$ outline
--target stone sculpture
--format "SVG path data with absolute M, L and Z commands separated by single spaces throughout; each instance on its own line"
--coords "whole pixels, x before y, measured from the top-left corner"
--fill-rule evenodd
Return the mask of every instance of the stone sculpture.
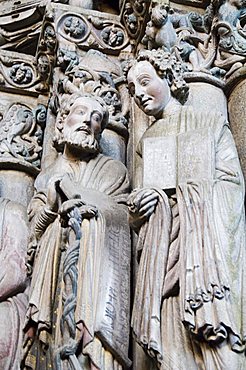
M 231 0 L 212 0 L 205 14 L 206 22 L 208 28 L 216 39 L 217 47 L 217 52 L 214 64 L 226 72 L 228 77 L 236 70 L 240 68 L 244 65 L 246 56 L 245 15 L 245 0 L 239 0 L 233 1 Z
M 138 151 L 142 159 L 143 187 L 132 192 L 128 200 L 132 227 L 139 233 L 137 249 L 140 256 L 132 319 L 133 332 L 136 340 L 156 362 L 159 369 L 245 369 L 246 312 L 245 305 L 245 239 L 244 182 L 235 146 L 228 123 L 223 115 L 215 112 L 205 112 L 200 108 L 184 105 L 188 94 L 188 88 L 182 77 L 182 66 L 169 54 L 162 50 L 140 51 L 137 61 L 130 69 L 128 73 L 129 88 L 137 104 L 146 114 L 155 118 L 141 139 Z
M 0 257 L 1 261 L 0 284 L 0 366 L 1 370 L 18 370 L 20 367 L 21 352 L 23 336 L 22 331 L 28 299 L 26 290 L 28 284 L 25 263 L 26 250 L 28 242 L 28 231 L 26 211 L 22 205 L 4 198 L 0 198 L 0 216 L 1 234 Z
M 119 370 L 129 365 L 128 354 L 129 326 L 129 285 L 130 243 L 127 216 L 127 208 L 124 203 L 128 194 L 129 186 L 126 168 L 122 163 L 100 154 L 99 142 L 101 133 L 107 124 L 108 116 L 107 106 L 101 98 L 79 92 L 72 94 L 62 102 L 61 107 L 56 123 L 57 135 L 54 142 L 58 151 L 62 152 L 54 163 L 40 173 L 35 182 L 36 192 L 29 206 L 29 215 L 31 222 L 31 241 L 29 251 L 29 267 L 32 274 L 28 314 L 25 329 L 26 333 L 25 354 L 23 362 L 23 369 L 90 369 Z

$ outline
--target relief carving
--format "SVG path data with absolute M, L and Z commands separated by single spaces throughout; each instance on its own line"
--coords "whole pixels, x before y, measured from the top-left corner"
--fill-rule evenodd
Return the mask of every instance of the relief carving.
M 198 369 L 203 364 L 204 368 L 238 369 L 245 367 L 245 322 L 246 318 L 245 305 L 241 298 L 245 296 L 244 288 L 245 238 L 244 182 L 235 145 L 226 118 L 215 111 L 207 111 L 185 104 L 188 96 L 188 88 L 182 77 L 182 72 L 173 55 L 160 51 L 142 51 L 137 60 L 128 73 L 129 88 L 139 108 L 149 116 L 154 116 L 154 120 L 144 134 L 139 143 L 138 152 L 142 159 L 143 182 L 142 188 L 134 190 L 128 200 L 132 227 L 139 233 L 137 248 L 139 263 L 132 317 L 132 328 L 136 340 L 155 361 L 159 369 Z M 152 175 L 148 176 L 150 170 Z
M 42 22 L 46 4 L 46 0 L 42 1 L 38 0 L 34 1 L 30 0 L 14 1 L 16 0 L 9 0 L 7 1 L 2 1 L 0 7 L 0 49 L 4 50 L 8 50 L 16 52 L 21 52 L 26 54 L 35 55 L 36 49 L 42 26 Z
M 246 329 L 245 236 L 244 190 L 243 177 L 227 117 L 227 102 L 231 128 L 239 150 L 241 163 L 245 170 L 244 82 L 246 50 L 245 31 L 245 0 L 51 0 L 5 0 L 0 3 L 0 185 L 0 256 L 2 263 L 0 274 L 0 370 L 44 370 L 122 370 L 132 367 L 128 356 L 132 356 L 134 370 L 190 370 L 207 369 L 240 370 L 245 368 Z M 134 295 L 132 322 L 133 342 L 129 328 L 131 290 Z M 130 194 L 128 175 L 124 162 L 129 170 L 134 191 Z M 128 219 L 135 234 L 130 244 Z M 127 85 L 127 78 L 130 91 L 138 107 L 131 101 Z M 24 261 L 27 244 L 28 252 L 26 267 Z M 28 202 L 29 228 L 26 220 Z M 132 55 L 137 55 L 137 61 L 131 61 Z M 133 280 L 130 287 L 130 267 Z
M 45 126 L 46 108 L 42 105 L 38 106 L 36 110 L 32 110 L 23 104 L 12 104 L 5 113 L 1 116 L 0 137 L 0 161 L 3 165 L 7 159 L 8 163 L 12 162 L 15 167 L 20 166 L 24 168 L 26 166 L 33 172 L 37 174 L 40 168 L 40 164 L 42 147 L 44 124 Z
M 129 41 L 125 30 L 118 20 L 118 17 L 112 15 L 108 18 L 104 16 L 96 14 L 89 10 L 84 10 L 81 14 L 69 11 L 69 13 L 67 8 L 57 8 L 56 5 L 53 9 L 55 13 L 56 28 L 59 35 L 59 43 L 62 48 L 63 43 L 67 45 L 67 49 L 74 50 L 74 43 L 77 49 L 88 50 L 92 48 L 114 54 L 119 54 L 120 51 L 126 47 Z
M 25 263 L 26 252 L 28 241 L 28 236 L 29 232 L 26 211 L 23 206 L 18 203 L 11 201 L 7 199 L 1 198 L 0 201 L 1 242 L 0 249 L 1 270 L 0 277 L 0 315 L 1 319 L 0 324 L 0 369 L 5 370 L 20 369 L 21 353 L 23 338 L 23 328 L 28 300 L 27 288 L 28 284 L 27 273 Z
M 108 121 L 108 113 L 107 106 L 101 98 L 80 91 L 69 96 L 62 104 L 56 122 L 56 136 L 54 142 L 57 148 L 62 151 L 55 162 L 38 176 L 35 183 L 36 192 L 29 207 L 29 215 L 32 230 L 28 264 L 32 277 L 26 327 L 26 341 L 23 368 L 33 369 L 62 368 L 90 369 L 97 368 L 108 370 L 121 369 L 130 364 L 128 357 L 129 325 L 130 241 L 125 202 L 129 189 L 129 183 L 125 166 L 120 162 L 100 154 L 100 136 Z
M 130 38 L 132 43 L 136 46 L 143 36 L 143 34 L 146 23 L 148 16 L 148 11 L 150 6 L 151 0 L 140 0 L 136 1 L 130 0 L 125 0 L 122 5 L 122 9 L 121 14 L 122 22 L 126 29 Z
M 227 78 L 236 70 L 240 68 L 244 65 L 246 56 L 246 46 L 245 23 L 245 4 L 243 0 L 233 1 L 227 0 L 219 1 L 211 1 L 211 3 L 207 10 L 206 14 L 207 24 L 211 32 L 211 34 L 215 36 L 217 44 L 217 55 L 214 64 L 218 67 L 225 71 Z

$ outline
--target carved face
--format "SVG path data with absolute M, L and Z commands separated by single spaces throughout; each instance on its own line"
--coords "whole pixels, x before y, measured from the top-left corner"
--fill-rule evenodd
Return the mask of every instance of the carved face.
M 140 108 L 142 110 L 148 115 L 152 115 L 157 118 L 160 117 L 164 110 L 171 97 L 170 90 L 166 79 L 160 78 L 152 64 L 147 61 L 141 61 L 134 65 L 130 70 L 128 74 L 128 82 L 130 91 L 133 96 L 135 101 Z
M 75 146 L 88 151 L 94 151 L 94 149 L 98 150 L 98 137 L 102 130 L 102 124 L 104 112 L 102 107 L 99 102 L 89 97 L 83 97 L 76 99 L 70 110 L 70 111 L 64 122 L 63 132 L 64 142 L 71 145 Z
M 98 135 L 101 131 L 101 126 L 103 118 L 103 109 L 99 102 L 89 97 L 82 97 L 77 99 L 76 99 L 74 103 L 71 108 L 70 112 L 67 117 L 64 124 L 64 128 L 63 132 L 69 130 L 69 131 L 86 133 Z

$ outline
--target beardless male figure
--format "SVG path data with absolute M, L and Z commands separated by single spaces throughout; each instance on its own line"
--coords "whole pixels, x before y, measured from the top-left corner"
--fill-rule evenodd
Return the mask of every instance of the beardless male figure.
M 234 142 L 226 119 L 219 113 L 209 112 L 182 105 L 187 99 L 188 88 L 182 77 L 180 65 L 173 56 L 160 50 L 141 51 L 138 59 L 128 72 L 128 80 L 129 88 L 138 106 L 148 115 L 153 115 L 155 120 L 146 131 L 140 141 L 138 151 L 142 160 L 143 188 L 134 190 L 128 199 L 132 226 L 139 234 L 137 249 L 141 254 L 136 285 L 132 321 L 133 332 L 137 341 L 156 362 L 159 368 L 176 370 L 181 369 L 243 369 L 245 365 L 245 346 L 246 324 L 245 297 L 245 237 L 244 182 Z

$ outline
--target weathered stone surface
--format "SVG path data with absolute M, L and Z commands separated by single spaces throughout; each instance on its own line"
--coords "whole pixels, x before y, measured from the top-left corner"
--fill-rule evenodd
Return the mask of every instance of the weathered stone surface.
M 239 155 L 242 168 L 244 173 L 244 177 L 246 178 L 246 127 L 244 123 L 244 120 L 246 116 L 246 107 L 245 103 L 246 89 L 246 85 L 245 81 L 240 82 L 232 92 L 229 98 L 228 103 L 228 107 L 230 123 L 232 131 L 235 141 Z
M 0 277 L 0 368 L 6 370 L 19 369 L 22 354 L 23 328 L 28 300 L 28 296 L 27 291 L 28 283 L 25 264 L 25 260 L 29 233 L 25 208 L 20 204 L 1 197 L 0 204 L 1 240 L 0 251 L 1 270 Z
M 0 369 L 19 370 L 21 355 L 21 335 L 26 303 L 24 257 L 28 233 L 25 215 L 28 206 L 32 229 L 29 236 L 28 273 L 33 272 L 22 367 L 46 369 L 61 365 L 62 369 L 122 370 L 130 365 L 128 357 L 133 358 L 133 370 L 155 370 L 158 364 L 161 369 L 181 370 L 197 368 L 240 369 L 246 367 L 237 351 L 244 351 L 245 339 L 240 342 L 245 329 L 244 296 L 240 283 L 246 281 L 240 266 L 244 262 L 243 240 L 243 185 L 234 144 L 227 124 L 228 116 L 243 170 L 246 174 L 245 137 L 245 1 L 241 0 L 100 0 L 20 0 L 3 0 L 0 5 L 0 191 L 2 199 L 0 210 L 0 229 L 4 235 L 0 252 L 3 278 L 9 294 L 0 301 Z M 64 108 L 74 94 L 85 95 L 109 111 L 108 123 L 100 138 L 101 154 L 64 159 L 63 124 L 71 107 Z M 123 72 L 132 59 L 138 58 L 139 69 L 135 66 L 133 78 L 142 73 L 153 75 L 153 64 L 161 80 L 155 79 L 150 94 L 153 99 L 144 101 L 131 83 L 130 89 L 139 107 L 130 98 Z M 129 201 L 134 230 L 132 241 L 132 258 L 130 262 L 129 236 L 124 203 L 128 189 L 125 169 L 122 163 L 126 162 L 133 191 Z M 128 356 L 129 326 L 129 291 L 135 295 L 132 320 L 135 334 Z M 150 345 L 147 334 L 135 342 L 139 317 L 142 324 L 141 331 L 150 328 Z M 16 303 L 11 309 L 11 320 L 5 322 L 10 301 Z M 217 314 L 220 325 L 213 331 L 208 324 L 215 327 Z M 149 299 L 149 316 L 144 314 Z M 142 85 L 147 86 L 149 81 L 146 75 Z M 160 339 L 154 342 L 160 326 Z M 132 280 L 130 285 L 129 278 L 130 264 Z M 196 344 L 193 338 L 204 339 Z
M 244 295 L 244 288 L 245 230 L 244 183 L 234 142 L 225 116 L 221 113 L 214 111 L 207 112 L 195 104 L 182 106 L 187 98 L 187 90 L 181 74 L 177 74 L 174 56 L 171 67 L 168 63 L 170 56 L 161 51 L 157 53 L 141 52 L 137 62 L 130 69 L 128 75 L 129 88 L 138 106 L 148 115 L 153 115 L 155 119 L 146 131 L 140 141 L 138 152 L 142 158 L 142 169 L 151 171 L 152 175 L 147 179 L 144 171 L 142 188 L 134 190 L 128 200 L 132 227 L 139 233 L 137 248 L 139 260 L 132 317 L 132 326 L 135 339 L 154 360 L 158 368 L 165 369 L 187 368 L 198 369 L 202 361 L 205 368 L 216 367 L 218 360 L 222 369 L 229 369 L 232 363 L 234 368 L 238 369 L 245 366 L 244 324 L 246 317 L 244 301 L 238 302 Z M 235 258 L 231 265 L 231 247 Z M 159 153 L 159 162 L 152 157 Z M 169 176 L 174 177 L 173 182 L 169 182 Z M 159 173 L 152 173 L 159 167 Z M 155 169 L 151 169 L 151 161 L 154 165 Z M 193 348 L 192 355 L 189 348 Z
M 68 100 L 63 102 L 56 124 L 56 145 L 62 152 L 55 162 L 38 176 L 35 184 L 36 192 L 29 208 L 29 215 L 32 227 L 32 240 L 29 251 L 29 265 L 33 268 L 29 302 L 28 319 L 25 329 L 27 339 L 23 367 L 45 369 L 49 366 L 72 366 L 76 363 L 76 369 L 91 368 L 94 363 L 98 368 L 108 370 L 120 369 L 130 364 L 128 359 L 130 292 L 130 239 L 126 209 L 123 205 L 129 190 L 129 184 L 126 169 L 122 163 L 99 154 L 99 138 L 108 121 L 108 113 L 107 106 L 101 98 L 83 93 L 75 93 L 70 96 Z M 42 343 L 46 346 L 41 351 Z

